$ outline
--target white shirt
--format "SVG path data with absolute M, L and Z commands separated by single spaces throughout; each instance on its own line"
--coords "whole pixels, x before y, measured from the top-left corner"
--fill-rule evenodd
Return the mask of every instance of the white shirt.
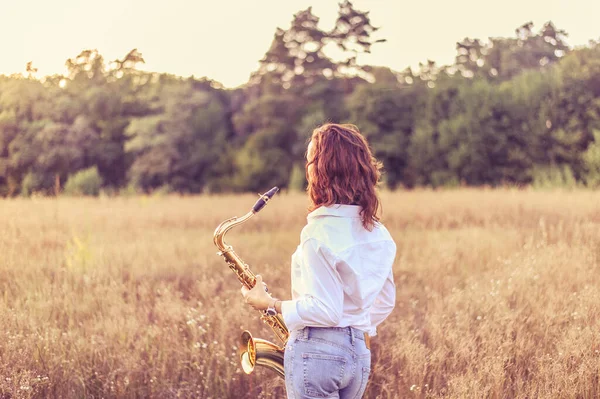
M 376 328 L 393 310 L 395 303 L 395 287 L 393 279 L 392 268 L 396 252 L 396 245 L 386 228 L 380 223 L 376 223 L 372 231 L 365 230 L 359 213 L 362 207 L 350 205 L 336 205 L 328 207 L 321 207 L 308 214 L 307 224 L 302 230 L 300 243 L 292 257 L 291 273 L 292 291 L 292 300 L 282 302 L 281 307 L 283 319 L 290 331 L 301 329 L 307 326 L 320 327 L 353 327 L 367 332 L 372 336 L 376 334 Z

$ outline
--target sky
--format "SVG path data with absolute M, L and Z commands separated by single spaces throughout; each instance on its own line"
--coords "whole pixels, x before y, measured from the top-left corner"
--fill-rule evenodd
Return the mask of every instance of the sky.
M 220 82 L 227 87 L 235 87 L 245 83 L 270 45 L 277 26 L 287 30 L 295 13 L 312 5 L 313 14 L 319 17 L 321 29 L 331 29 L 337 16 L 338 0 L 101 0 L 0 0 L 0 74 L 24 72 L 26 63 L 31 60 L 41 76 L 65 72 L 65 61 L 76 56 L 84 49 L 96 49 L 108 60 L 123 58 L 132 48 L 138 48 L 146 60 L 145 70 L 170 73 L 183 76 L 207 77 Z M 379 27 L 378 36 L 388 41 L 374 46 L 371 55 L 360 56 L 358 61 L 364 64 L 386 66 L 398 71 L 430 59 L 442 64 L 452 63 L 455 55 L 455 44 L 464 38 L 513 37 L 515 28 L 531 20 L 536 31 L 547 21 L 553 21 L 557 27 L 569 33 L 568 43 L 573 46 L 586 45 L 590 39 L 600 39 L 600 0 L 412 0 L 354 0 L 353 4 L 358 10 L 369 11 L 372 24 Z

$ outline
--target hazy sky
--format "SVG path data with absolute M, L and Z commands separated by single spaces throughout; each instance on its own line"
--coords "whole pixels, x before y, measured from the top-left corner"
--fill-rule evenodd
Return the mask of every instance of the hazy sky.
M 108 60 L 122 57 L 133 48 L 139 48 L 147 62 L 144 69 L 183 75 L 207 76 L 230 87 L 245 83 L 270 45 L 276 27 L 288 28 L 294 13 L 312 5 L 314 14 L 321 18 L 320 27 L 329 29 L 333 26 L 338 8 L 335 0 L 103 0 L 0 0 L 0 36 L 1 40 L 0 75 L 24 71 L 26 62 L 32 61 L 42 75 L 64 72 L 64 62 L 86 48 L 96 48 Z M 431 58 L 443 64 L 452 63 L 455 53 L 455 43 L 465 37 L 482 38 L 493 36 L 513 36 L 515 28 L 530 20 L 534 22 L 536 30 L 549 20 L 569 33 L 569 45 L 582 45 L 593 39 L 600 39 L 600 0 L 412 0 L 356 0 L 352 3 L 360 10 L 370 10 L 372 24 L 382 27 L 378 35 L 388 41 L 373 48 L 373 54 L 359 59 L 361 63 L 388 66 L 398 71 Z

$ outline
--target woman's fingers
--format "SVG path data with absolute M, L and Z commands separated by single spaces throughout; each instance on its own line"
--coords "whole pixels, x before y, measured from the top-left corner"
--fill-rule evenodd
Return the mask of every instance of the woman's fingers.
M 262 276 L 256 274 L 255 279 L 255 285 L 252 289 L 248 289 L 246 286 L 242 286 L 240 290 L 245 302 L 251 306 L 256 310 L 260 310 L 264 308 L 259 305 L 263 303 L 269 298 L 271 298 L 271 294 L 268 291 L 266 285 L 262 280 Z
M 256 285 L 260 286 L 261 284 L 263 285 L 265 284 L 262 279 L 262 276 L 260 275 L 256 275 L 255 280 L 255 287 Z
M 256 285 L 260 286 L 260 284 L 262 284 L 264 291 L 268 292 L 268 288 L 266 283 L 264 283 L 261 275 L 256 275 Z

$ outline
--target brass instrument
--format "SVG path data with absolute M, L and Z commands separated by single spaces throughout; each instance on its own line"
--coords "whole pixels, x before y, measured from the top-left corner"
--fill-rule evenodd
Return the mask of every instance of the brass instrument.
M 270 327 L 281 341 L 283 346 L 279 346 L 263 339 L 253 338 L 249 331 L 243 331 L 240 348 L 241 356 L 241 364 L 245 373 L 250 374 L 256 365 L 267 367 L 284 377 L 284 348 L 289 336 L 289 331 L 280 315 L 271 316 L 262 310 L 260 319 Z M 241 217 L 234 217 L 226 220 L 217 227 L 214 233 L 214 243 L 219 250 L 217 254 L 223 257 L 230 268 L 236 275 L 241 283 L 250 290 L 256 285 L 255 275 L 248 266 L 233 250 L 232 246 L 224 243 L 224 236 L 233 227 L 243 223 L 260 211 L 279 190 L 277 186 L 272 189 L 261 195 L 250 212 Z

